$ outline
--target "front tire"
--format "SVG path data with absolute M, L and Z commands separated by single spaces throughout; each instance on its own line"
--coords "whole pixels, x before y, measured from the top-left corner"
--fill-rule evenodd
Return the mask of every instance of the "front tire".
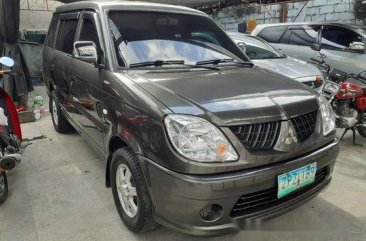
M 58 133 L 65 133 L 69 132 L 74 129 L 73 128 L 64 116 L 59 105 L 55 92 L 53 91 L 50 96 L 49 103 L 49 107 L 51 115 L 54 128 Z
M 121 219 L 127 228 L 136 233 L 142 233 L 153 229 L 159 226 L 154 222 L 153 206 L 143 174 L 139 164 L 137 156 L 129 148 L 125 147 L 118 150 L 113 154 L 110 170 L 111 186 L 116 207 Z
M 366 131 L 364 130 L 358 129 L 359 134 L 363 137 L 366 138 Z
M 5 171 L 0 173 L 0 204 L 2 204 L 7 199 L 8 193 L 8 188 L 7 177 Z
M 366 132 L 365 128 L 360 128 L 359 126 L 358 131 L 358 132 L 362 137 L 366 138 Z M 364 112 L 362 113 L 361 114 L 361 124 L 364 124 L 365 126 L 366 122 L 366 113 Z

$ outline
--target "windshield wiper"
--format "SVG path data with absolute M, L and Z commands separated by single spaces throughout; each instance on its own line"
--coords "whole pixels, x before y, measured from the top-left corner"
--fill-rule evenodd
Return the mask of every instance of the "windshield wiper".
M 182 65 L 186 62 L 183 60 L 156 60 L 154 61 L 150 61 L 137 63 L 131 64 L 129 66 L 130 68 L 145 67 L 149 66 L 160 67 L 164 65 Z
M 231 64 L 240 65 L 251 67 L 253 67 L 254 64 L 250 62 L 235 61 L 234 59 L 214 59 L 212 60 L 200 61 L 196 63 L 197 66 L 206 65 L 211 65 L 209 64 L 215 65 L 219 65 L 221 63 L 227 63 Z
M 220 68 L 212 66 L 203 66 L 197 65 L 187 64 L 186 65 L 184 60 L 157 60 L 153 61 L 150 61 L 138 63 L 130 64 L 129 67 L 132 68 L 147 67 L 149 66 L 160 67 L 164 65 L 181 65 L 193 68 L 203 68 L 213 70 L 220 70 Z

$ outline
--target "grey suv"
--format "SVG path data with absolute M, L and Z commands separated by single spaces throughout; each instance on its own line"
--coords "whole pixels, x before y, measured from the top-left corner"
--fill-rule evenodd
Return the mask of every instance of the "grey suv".
M 251 34 L 257 36 L 271 43 L 277 48 L 283 50 L 284 53 L 292 57 L 307 61 L 319 54 L 309 47 L 314 44 L 322 44 L 322 53 L 327 56 L 327 62 L 332 68 L 336 68 L 344 71 L 348 73 L 358 73 L 366 70 L 366 54 L 365 50 L 366 40 L 366 25 L 357 25 L 337 23 L 291 23 L 269 24 L 258 25 Z
M 185 232 L 198 235 L 213 235 L 234 230 L 247 224 L 282 214 L 306 202 L 315 196 L 329 184 L 338 150 L 338 143 L 335 137 L 334 117 L 328 102 L 306 86 L 267 70 L 255 67 L 234 42 L 204 13 L 184 7 L 124 1 L 118 2 L 79 2 L 58 7 L 53 17 L 44 49 L 43 73 L 50 99 L 50 109 L 55 130 L 64 133 L 74 128 L 87 140 L 106 162 L 106 186 L 111 187 L 116 207 L 124 224 L 133 232 L 143 232 L 156 227 L 157 223 Z

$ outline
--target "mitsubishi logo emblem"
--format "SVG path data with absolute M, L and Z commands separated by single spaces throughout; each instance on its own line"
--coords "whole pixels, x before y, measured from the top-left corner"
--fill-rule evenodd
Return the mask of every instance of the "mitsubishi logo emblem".
M 285 141 L 285 144 L 290 145 L 293 143 L 297 143 L 298 142 L 296 134 L 293 129 L 294 128 L 289 127 L 289 131 L 288 136 Z
M 275 145 L 274 149 L 279 151 L 286 152 L 290 152 L 295 150 L 298 146 L 298 141 L 297 134 L 291 122 L 292 121 L 285 121 L 281 123 L 281 130 L 278 141 Z

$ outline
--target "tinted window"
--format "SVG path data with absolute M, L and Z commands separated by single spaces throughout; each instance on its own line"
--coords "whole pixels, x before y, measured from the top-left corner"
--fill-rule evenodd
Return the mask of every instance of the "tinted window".
M 287 43 L 289 43 L 289 39 L 291 34 L 291 30 L 287 30 L 282 36 L 279 41 L 279 43 L 289 44 Z
M 121 60 L 123 58 L 129 65 L 143 62 L 159 60 L 182 60 L 186 63 L 195 63 L 201 61 L 216 59 L 227 59 L 248 60 L 247 58 L 225 33 L 209 18 L 201 16 L 170 13 L 148 12 L 127 12 L 115 11 L 110 13 L 109 18 L 109 22 L 111 34 L 116 49 L 117 59 Z
M 318 31 L 314 30 L 315 29 L 308 27 L 304 27 L 306 28 L 296 29 L 291 29 L 291 32 L 289 40 L 289 44 L 298 45 L 309 46 L 317 42 L 318 35 Z
M 58 15 L 54 15 L 50 24 L 50 25 L 47 37 L 47 46 L 52 48 L 53 46 L 56 30 L 58 22 L 59 17 Z
M 268 43 L 267 43 L 260 39 L 256 37 L 252 36 L 248 36 L 241 38 L 240 36 L 236 35 L 237 36 L 230 35 L 237 44 L 240 42 L 244 42 L 246 46 L 245 49 L 246 54 L 249 58 L 253 60 L 258 59 L 267 59 L 282 58 L 286 57 L 284 55 L 280 53 Z
M 88 19 L 84 19 L 83 22 L 80 34 L 79 40 L 82 41 L 91 41 L 95 43 L 98 49 L 100 48 L 99 40 L 97 31 L 95 26 L 93 22 Z
M 271 43 L 277 43 L 285 31 L 288 27 L 289 26 L 270 26 L 272 27 L 267 27 L 262 30 L 258 35 L 258 36 Z
M 58 38 L 56 44 L 56 49 L 71 55 L 73 48 L 74 38 L 75 36 L 78 20 L 62 20 L 60 24 L 59 33 Z
M 323 29 L 322 36 L 322 46 L 326 48 L 341 49 L 348 48 L 352 42 L 362 42 L 362 37 L 356 33 L 350 30 L 342 28 L 332 27 L 327 27 Z

